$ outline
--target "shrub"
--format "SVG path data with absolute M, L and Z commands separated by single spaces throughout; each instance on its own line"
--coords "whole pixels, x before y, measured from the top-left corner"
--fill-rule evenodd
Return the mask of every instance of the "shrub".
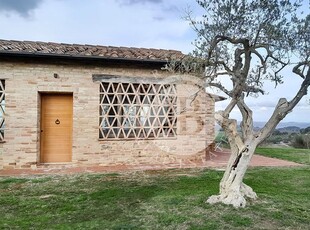
M 309 137 L 305 135 L 297 135 L 294 138 L 293 142 L 292 140 L 292 146 L 296 148 L 309 148 L 310 142 Z

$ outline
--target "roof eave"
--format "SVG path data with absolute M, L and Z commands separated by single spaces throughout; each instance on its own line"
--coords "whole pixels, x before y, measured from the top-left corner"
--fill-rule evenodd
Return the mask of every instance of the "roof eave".
M 0 56 L 5 57 L 30 57 L 37 58 L 56 59 L 60 59 L 58 58 L 69 60 L 101 61 L 118 62 L 127 63 L 148 64 L 163 65 L 169 62 L 167 61 L 169 60 L 151 59 L 142 59 L 126 58 L 112 57 L 94 56 L 88 55 L 90 56 L 84 55 L 72 55 L 62 54 L 52 53 L 54 54 L 48 53 L 34 53 L 24 52 L 0 51 Z
M 208 93 L 208 95 L 212 97 L 215 101 L 216 102 L 223 101 L 227 99 L 228 98 L 219 95 Z

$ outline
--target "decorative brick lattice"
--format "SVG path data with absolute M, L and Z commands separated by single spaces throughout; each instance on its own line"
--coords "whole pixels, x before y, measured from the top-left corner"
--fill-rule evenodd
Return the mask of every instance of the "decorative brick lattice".
M 154 84 L 132 83 L 124 83 L 102 82 L 100 84 L 100 112 L 99 139 L 151 139 L 170 138 L 176 136 L 176 130 L 177 118 L 176 114 L 177 104 L 177 100 L 176 85 L 172 84 Z
M 5 120 L 5 88 L 5 80 L 0 80 L 0 141 L 3 141 L 4 139 Z

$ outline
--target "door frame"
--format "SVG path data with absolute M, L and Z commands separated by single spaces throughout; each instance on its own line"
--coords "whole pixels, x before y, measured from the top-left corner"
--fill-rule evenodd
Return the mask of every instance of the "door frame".
M 73 153 L 73 148 L 71 148 L 71 161 L 67 162 L 51 162 L 47 163 L 43 162 L 41 157 L 42 155 L 42 137 L 41 133 L 42 127 L 42 97 L 45 95 L 71 95 L 72 99 L 72 139 L 71 137 L 72 147 L 73 145 L 73 130 L 74 124 L 73 126 L 74 110 L 74 93 L 72 92 L 65 92 L 59 91 L 61 92 L 47 91 L 39 91 L 38 94 L 38 127 L 38 149 L 37 160 L 38 164 L 42 164 L 46 165 L 53 164 L 70 164 L 72 163 Z

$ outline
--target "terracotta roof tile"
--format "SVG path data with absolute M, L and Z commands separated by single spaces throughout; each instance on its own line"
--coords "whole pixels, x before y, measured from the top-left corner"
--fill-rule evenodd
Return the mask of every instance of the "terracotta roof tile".
M 146 60 L 150 60 L 167 61 L 173 58 L 180 59 L 185 56 L 182 52 L 174 50 L 152 49 L 128 47 L 115 47 L 109 46 L 69 44 L 49 42 L 20 41 L 10 40 L 0 40 L 0 53 L 20 53 L 33 55 L 46 54 L 55 55 L 76 56 L 112 58 L 117 59 Z

